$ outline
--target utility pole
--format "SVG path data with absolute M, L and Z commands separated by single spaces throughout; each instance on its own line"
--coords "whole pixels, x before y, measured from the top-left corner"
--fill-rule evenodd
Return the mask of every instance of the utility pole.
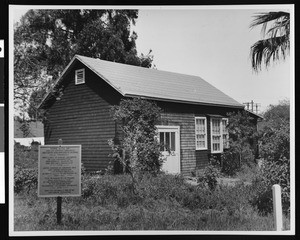
M 257 115 L 258 114 L 260 105 L 260 103 L 254 103 L 254 101 L 252 100 L 249 102 L 242 103 L 246 106 L 246 110 L 250 111 L 254 113 L 254 111 Z M 254 108 L 255 106 L 255 110 Z
M 246 105 L 246 109 L 249 110 L 249 104 L 251 103 L 247 102 L 242 104 Z
M 259 111 L 258 107 L 259 108 L 260 107 L 260 103 L 256 103 L 255 106 L 255 111 L 257 115 Z

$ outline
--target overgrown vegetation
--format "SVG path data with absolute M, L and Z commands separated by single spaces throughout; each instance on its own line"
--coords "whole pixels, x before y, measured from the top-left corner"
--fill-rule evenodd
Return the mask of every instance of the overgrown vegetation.
M 251 205 L 249 200 L 253 194 L 253 187 L 240 184 L 234 187 L 219 186 L 212 190 L 208 187 L 197 187 L 186 183 L 183 177 L 168 175 L 161 173 L 156 176 L 149 174 L 143 174 L 139 181 L 139 194 L 134 194 L 131 189 L 131 178 L 129 174 L 115 175 L 95 175 L 85 174 L 82 180 L 82 197 L 63 197 L 62 210 L 62 225 L 56 225 L 56 198 L 37 198 L 36 189 L 29 193 L 22 191 L 15 200 L 15 230 L 93 230 L 198 230 L 202 231 L 209 230 L 241 230 L 245 231 L 252 230 L 273 230 L 273 215 L 261 216 Z M 285 229 L 289 229 L 289 221 L 285 219 Z
M 265 214 L 271 213 L 273 209 L 272 198 L 272 185 L 279 184 L 282 190 L 282 201 L 284 213 L 289 215 L 290 209 L 290 143 L 289 120 L 289 101 L 284 100 L 277 105 L 270 105 L 264 115 L 264 120 L 260 123 L 260 129 L 257 133 L 253 120 L 247 112 L 235 114 L 236 113 L 229 114 L 229 119 L 228 128 L 230 139 L 230 149 L 221 155 L 221 173 L 230 176 L 237 176 L 242 177 L 241 171 L 245 173 L 244 169 L 249 169 L 246 172 L 251 172 L 251 180 L 254 190 L 251 201 L 251 204 L 258 209 L 260 213 Z M 264 162 L 259 170 L 252 171 L 255 160 L 255 145 L 259 142 L 259 147 L 260 159 Z
M 228 116 L 229 121 L 228 122 L 227 127 L 229 134 L 230 148 L 222 154 L 221 159 L 222 163 L 221 170 L 224 174 L 231 176 L 235 176 L 238 171 L 245 165 L 249 165 L 254 162 L 255 158 L 255 148 L 258 136 L 257 135 L 256 126 L 253 119 L 248 112 L 244 111 L 236 113 L 229 113 Z
M 264 114 L 265 118 L 260 131 L 261 136 L 260 141 L 261 156 L 264 162 L 263 163 L 260 173 L 255 180 L 254 183 L 259 190 L 255 200 L 257 206 L 260 211 L 267 213 L 272 212 L 272 197 L 271 186 L 278 183 L 282 189 L 282 197 L 283 209 L 286 214 L 289 214 L 290 210 L 290 142 L 289 119 L 289 108 L 290 106 L 288 101 L 282 101 L 277 105 L 270 105 L 268 109 Z
M 19 187 L 15 192 L 15 230 L 125 230 L 198 230 L 202 231 L 209 230 L 245 230 L 273 230 L 273 216 L 269 214 L 261 216 L 252 200 L 257 194 L 257 187 L 241 183 L 231 187 L 217 184 L 215 180 L 218 175 L 218 171 L 215 166 L 210 166 L 204 171 L 205 183 L 195 186 L 188 184 L 182 176 L 175 176 L 159 173 L 155 176 L 149 173 L 139 174 L 139 186 L 136 192 L 133 191 L 131 176 L 127 174 L 116 175 L 110 174 L 91 174 L 82 170 L 82 197 L 75 197 L 63 198 L 62 211 L 62 225 L 56 225 L 56 198 L 37 198 L 36 171 L 26 169 L 26 165 L 22 165 L 25 169 L 16 168 L 15 185 Z M 285 219 L 285 229 L 289 229 L 289 220 Z
M 29 192 L 31 189 L 35 189 L 37 186 L 37 181 L 38 183 L 37 176 L 38 178 L 37 168 L 29 169 L 23 169 L 19 167 L 16 167 L 14 170 L 14 190 L 17 194 L 25 190 L 25 191 Z
M 217 179 L 220 175 L 220 168 L 215 164 L 210 164 L 204 169 L 203 174 L 200 175 L 197 180 L 201 187 L 202 185 L 202 187 L 206 184 L 211 191 L 215 190 L 218 184 Z
M 20 143 L 16 143 L 15 141 L 14 148 L 14 164 L 15 168 L 17 166 L 21 168 L 37 168 L 38 166 L 38 145 L 32 144 L 34 145 L 30 147 L 21 145 Z
M 115 121 L 120 124 L 120 128 L 123 134 L 121 139 L 117 138 L 109 140 L 109 144 L 113 151 L 112 155 L 115 159 L 117 161 L 122 164 L 123 168 L 131 175 L 134 189 L 137 185 L 137 175 L 148 172 L 155 175 L 159 172 L 163 161 L 162 160 L 160 152 L 160 145 L 156 138 L 156 126 L 161 110 L 155 103 L 137 98 L 134 99 L 122 100 L 118 106 L 112 106 L 112 114 Z
M 37 179 L 38 157 L 38 145 L 34 144 L 37 142 L 33 142 L 30 148 L 22 145 L 19 143 L 15 143 L 14 148 L 14 189 L 15 193 L 19 193 L 24 190 L 29 191 L 32 189 L 36 188 L 37 184 Z

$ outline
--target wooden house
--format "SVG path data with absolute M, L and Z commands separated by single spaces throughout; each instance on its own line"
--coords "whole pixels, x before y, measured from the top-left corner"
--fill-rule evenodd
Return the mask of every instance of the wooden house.
M 82 144 L 82 161 L 86 169 L 91 171 L 104 170 L 112 159 L 109 156 L 111 150 L 108 144 L 108 139 L 114 138 L 118 132 L 118 128 L 110 113 L 111 106 L 119 104 L 121 99 L 139 97 L 145 99 L 154 100 L 163 111 L 160 122 L 157 126 L 159 139 L 169 146 L 171 153 L 162 151 L 167 158 L 162 170 L 172 173 L 179 173 L 187 175 L 197 168 L 202 168 L 208 164 L 210 154 L 219 154 L 229 147 L 228 140 L 228 133 L 225 127 L 227 113 L 237 111 L 243 111 L 244 106 L 199 77 L 145 68 L 112 62 L 76 55 L 62 73 L 56 83 L 56 87 L 63 89 L 63 95 L 58 97 L 50 93 L 46 96 L 40 105 L 40 109 L 45 109 L 47 118 L 44 125 L 45 144 L 57 144 L 58 139 L 62 139 L 64 144 Z

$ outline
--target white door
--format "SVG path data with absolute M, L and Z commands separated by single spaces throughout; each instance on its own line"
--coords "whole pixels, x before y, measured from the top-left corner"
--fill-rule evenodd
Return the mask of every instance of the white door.
M 167 173 L 175 174 L 179 174 L 180 172 L 180 127 L 178 126 L 157 126 L 158 132 L 158 139 L 160 143 L 164 143 L 160 150 L 162 154 L 164 159 L 165 159 L 162 168 L 162 170 Z

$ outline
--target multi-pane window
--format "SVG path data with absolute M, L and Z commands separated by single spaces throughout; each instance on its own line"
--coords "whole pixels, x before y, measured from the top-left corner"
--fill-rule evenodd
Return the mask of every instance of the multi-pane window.
M 75 71 L 75 83 L 76 85 L 79 84 L 85 83 L 85 69 L 79 69 Z
M 223 118 L 212 118 L 211 121 L 211 149 L 212 153 L 224 152 L 222 150 L 229 147 L 229 140 L 228 142 L 229 136 L 228 131 L 226 127 L 227 125 L 227 119 Z
M 223 149 L 229 148 L 229 135 L 227 127 L 228 119 L 224 118 L 222 120 L 222 133 L 223 145 Z
M 206 118 L 204 117 L 196 117 L 195 120 L 195 132 L 196 150 L 200 150 L 207 149 L 207 135 Z
M 221 126 L 220 119 L 212 118 L 211 123 L 211 129 L 212 147 L 212 152 L 221 152 Z
M 175 132 L 160 132 L 159 135 L 159 141 L 162 145 L 161 146 L 160 151 L 175 151 Z

